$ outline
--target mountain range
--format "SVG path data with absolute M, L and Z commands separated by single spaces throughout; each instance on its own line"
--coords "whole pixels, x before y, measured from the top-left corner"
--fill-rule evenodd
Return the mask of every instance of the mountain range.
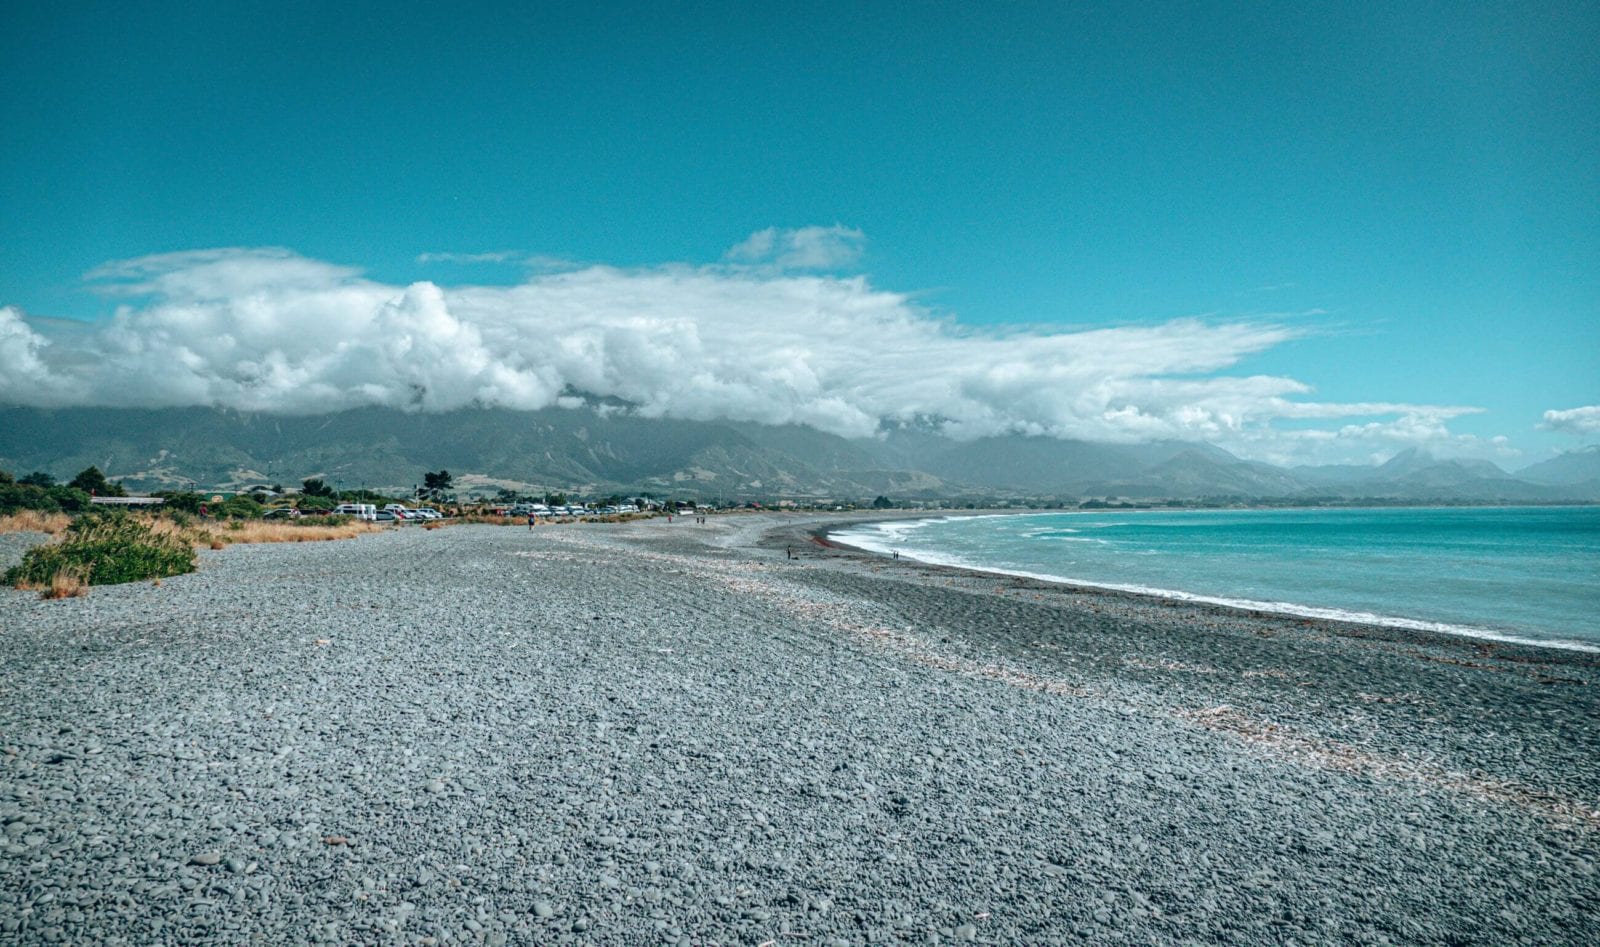
M 860 499 L 883 495 L 904 499 L 1086 497 L 1523 502 L 1600 501 L 1600 446 L 1572 451 L 1512 474 L 1487 461 L 1437 458 L 1420 449 L 1405 450 L 1383 464 L 1283 468 L 1245 460 L 1214 446 L 1185 442 L 1113 444 L 1012 435 L 954 443 L 930 425 L 890 427 L 879 439 L 847 439 L 802 426 L 644 418 L 619 405 L 594 403 L 585 407 L 536 410 L 470 409 L 429 415 L 370 407 L 313 417 L 257 414 L 218 409 L 0 408 L 0 468 L 19 474 L 40 469 L 63 479 L 92 464 L 134 491 L 286 484 L 318 476 L 337 486 L 409 491 L 426 470 L 449 469 L 462 489 L 493 493 L 498 487 L 590 494 L 639 491 L 696 497 Z

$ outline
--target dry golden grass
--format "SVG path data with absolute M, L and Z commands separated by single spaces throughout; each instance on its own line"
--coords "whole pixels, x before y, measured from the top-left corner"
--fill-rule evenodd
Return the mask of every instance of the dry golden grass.
M 69 515 L 62 513 L 48 513 L 31 510 L 22 510 L 0 517 L 0 533 L 21 532 L 42 532 L 53 535 L 65 530 L 72 520 Z
M 264 543 L 320 541 L 346 539 L 369 533 L 382 531 L 382 527 L 372 523 L 355 521 L 332 525 L 314 525 L 275 521 L 247 521 L 238 529 L 228 528 L 225 532 L 225 540 L 232 543 Z
M 76 572 L 64 569 L 53 574 L 48 586 L 41 591 L 41 598 L 46 600 L 61 599 L 86 596 L 89 591 L 89 586 L 82 576 Z
M 297 523 L 274 521 L 236 521 L 220 528 L 207 526 L 200 528 L 212 543 L 239 544 L 326 541 L 352 538 L 368 533 L 381 531 L 382 527 L 371 523 L 355 521 L 331 525 L 304 525 Z
M 368 533 L 381 531 L 382 527 L 371 523 L 352 521 L 333 524 L 311 524 L 277 521 L 232 521 L 224 523 L 209 522 L 180 525 L 166 518 L 155 518 L 153 525 L 157 532 L 179 536 L 195 545 L 220 550 L 231 544 L 273 543 L 325 541 L 351 538 Z

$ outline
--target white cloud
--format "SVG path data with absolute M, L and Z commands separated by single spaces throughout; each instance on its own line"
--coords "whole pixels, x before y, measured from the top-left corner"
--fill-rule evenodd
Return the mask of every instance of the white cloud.
M 311 414 L 373 404 L 433 412 L 476 404 L 535 410 L 576 392 L 622 399 L 643 416 L 806 424 L 845 436 L 872 436 L 883 422 L 938 418 L 957 439 L 1009 432 L 1123 442 L 1171 438 L 1208 441 L 1250 456 L 1282 462 L 1312 462 L 1392 451 L 1397 443 L 1423 443 L 1459 452 L 1488 451 L 1489 444 L 1451 434 L 1446 422 L 1475 408 L 1379 402 L 1341 404 L 1312 401 L 1308 384 L 1288 377 L 1227 374 L 1242 360 L 1305 334 L 1278 321 L 1179 319 L 1162 324 L 1069 331 L 1041 327 L 985 331 L 933 316 L 902 294 L 875 288 L 864 278 L 785 272 L 764 267 L 666 266 L 631 270 L 597 266 L 530 275 L 515 287 L 391 285 L 366 279 L 358 271 L 276 250 L 230 249 L 171 254 L 109 264 L 91 274 L 106 291 L 129 299 L 107 323 L 67 330 L 56 320 L 27 320 L 16 309 L 0 309 L 0 401 L 36 405 L 214 405 L 246 410 Z M 798 246 L 790 232 L 773 231 L 763 255 L 776 259 Z
M 44 351 L 49 342 L 29 326 L 19 309 L 0 306 L 0 402 L 24 403 L 51 406 L 59 403 L 58 379 L 52 375 L 43 358 Z
M 468 264 L 520 262 L 525 255 L 516 251 L 495 251 L 478 253 L 436 252 L 425 252 L 418 255 L 415 261 L 421 264 L 436 263 Z
M 1555 409 L 1544 411 L 1543 422 L 1538 425 L 1538 429 L 1554 431 L 1580 436 L 1600 434 L 1600 404 L 1566 409 Z
M 862 231 L 837 224 L 831 227 L 810 226 L 796 229 L 769 228 L 752 233 L 747 239 L 731 248 L 724 258 L 733 262 L 753 264 L 768 264 L 781 269 L 839 269 L 856 263 L 862 254 L 865 237 Z

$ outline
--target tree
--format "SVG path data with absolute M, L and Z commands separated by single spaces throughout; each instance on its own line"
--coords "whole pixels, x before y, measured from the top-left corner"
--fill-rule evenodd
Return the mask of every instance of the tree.
M 39 471 L 34 471 L 19 479 L 18 483 L 48 488 L 52 487 L 57 485 L 56 478 L 47 472 Z
M 875 509 L 889 509 L 894 507 L 894 503 L 885 496 L 880 495 L 873 501 L 872 506 Z
M 424 490 L 432 495 L 436 496 L 453 489 L 453 476 L 446 470 L 442 469 L 436 473 L 432 472 L 424 472 Z
M 334 490 L 330 487 L 320 478 L 303 479 L 301 493 L 306 497 L 326 497 L 330 498 L 334 496 Z
M 102 472 L 95 466 L 91 466 L 76 475 L 68 485 L 93 496 L 125 496 L 126 494 L 121 485 L 108 480 Z

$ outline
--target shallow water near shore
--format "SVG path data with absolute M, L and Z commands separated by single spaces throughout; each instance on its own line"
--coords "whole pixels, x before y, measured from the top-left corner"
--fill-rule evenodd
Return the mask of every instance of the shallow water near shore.
M 865 549 L 937 563 L 1251 608 L 1589 650 L 1600 646 L 1600 507 L 1113 511 L 944 517 L 862 524 L 830 534 L 834 540 Z

